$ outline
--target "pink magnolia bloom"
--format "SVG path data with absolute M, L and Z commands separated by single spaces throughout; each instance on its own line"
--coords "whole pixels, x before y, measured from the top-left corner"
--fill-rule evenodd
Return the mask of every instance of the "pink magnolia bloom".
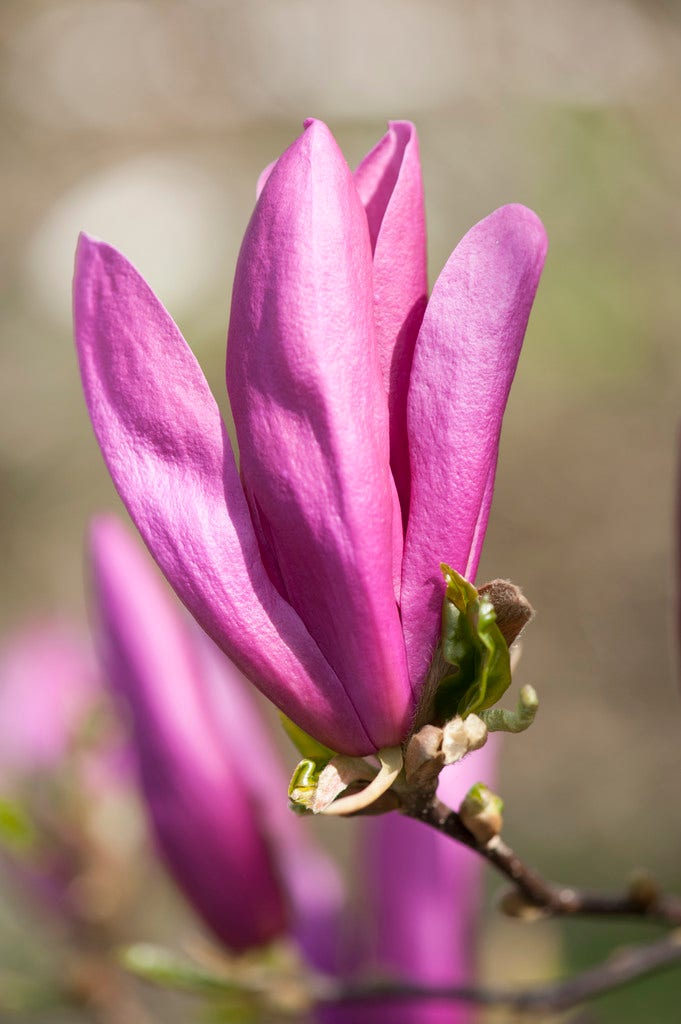
M 443 560 L 470 579 L 474 579 L 490 508 L 502 416 L 545 255 L 546 236 L 535 214 L 520 205 L 502 207 L 470 230 L 449 258 L 426 305 L 426 258 L 422 187 L 416 135 L 411 125 L 397 122 L 352 175 L 328 128 L 315 120 L 269 170 L 244 239 L 235 277 L 228 344 L 227 377 L 241 459 L 239 475 L 220 414 L 197 362 L 167 312 L 126 259 L 106 244 L 81 236 L 75 274 L 75 327 L 85 394 L 96 435 L 118 490 L 152 553 L 175 590 L 206 631 L 260 690 L 301 727 L 337 751 L 360 755 L 402 741 L 409 729 L 439 634 L 444 585 L 438 566 Z
M 94 522 L 90 538 L 99 643 L 108 680 L 128 706 L 141 785 L 158 847 L 176 881 L 203 920 L 227 948 L 240 953 L 293 930 L 313 962 L 323 962 L 329 917 L 335 914 L 341 891 L 331 865 L 307 842 L 302 823 L 289 812 L 280 794 L 286 782 L 254 705 L 248 683 L 191 622 L 183 619 L 143 554 L 118 521 L 107 516 Z

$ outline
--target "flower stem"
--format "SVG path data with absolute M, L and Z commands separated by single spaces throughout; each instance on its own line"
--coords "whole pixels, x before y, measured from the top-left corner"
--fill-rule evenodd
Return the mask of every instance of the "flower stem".
M 681 925 L 681 899 L 673 895 L 660 893 L 654 885 L 633 886 L 619 894 L 598 893 L 548 881 L 533 868 L 528 866 L 498 835 L 486 843 L 479 842 L 463 824 L 458 814 L 436 798 L 423 802 L 416 801 L 404 808 L 404 813 L 424 823 L 475 851 L 511 883 L 521 902 L 512 907 L 507 904 L 507 909 L 521 917 L 524 909 L 540 911 L 548 915 L 591 916 L 628 916 L 677 927 Z
M 577 974 L 568 979 L 522 989 L 491 989 L 472 986 L 423 986 L 413 983 L 387 982 L 372 982 L 342 986 L 336 993 L 329 990 L 320 994 L 319 1002 L 381 1002 L 411 1000 L 436 1000 L 505 1007 L 510 1010 L 542 1015 L 570 1009 L 587 1000 L 611 991 L 643 977 L 681 964 L 681 937 L 677 931 L 655 942 L 619 951 L 602 963 Z

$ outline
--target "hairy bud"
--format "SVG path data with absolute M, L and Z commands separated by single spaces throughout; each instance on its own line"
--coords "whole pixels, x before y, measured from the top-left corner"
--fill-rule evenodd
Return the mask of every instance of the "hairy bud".
M 496 579 L 479 588 L 479 593 L 492 602 L 496 616 L 496 623 L 509 648 L 514 643 L 526 625 L 534 617 L 535 611 L 518 586 L 507 580 Z

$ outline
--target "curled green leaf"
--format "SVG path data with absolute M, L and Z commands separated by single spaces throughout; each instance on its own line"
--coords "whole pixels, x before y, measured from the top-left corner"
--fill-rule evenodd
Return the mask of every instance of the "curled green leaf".
M 443 563 L 441 569 L 447 586 L 442 613 L 442 656 L 453 669 L 440 680 L 434 699 L 435 722 L 442 723 L 458 715 L 463 718 L 472 713 L 478 714 L 497 703 L 511 684 L 511 670 L 508 646 L 496 623 L 496 614 L 492 602 L 455 571 Z
M 538 707 L 538 698 L 536 692 L 532 686 L 526 685 L 521 689 L 516 709 L 512 711 L 501 708 L 493 708 L 480 712 L 480 717 L 484 722 L 490 732 L 501 731 L 509 733 L 518 733 L 526 730 L 534 721 Z

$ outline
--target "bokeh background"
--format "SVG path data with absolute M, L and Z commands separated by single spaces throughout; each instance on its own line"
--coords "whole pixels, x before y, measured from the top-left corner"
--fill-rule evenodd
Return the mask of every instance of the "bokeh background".
M 539 613 L 527 634 L 519 677 L 540 690 L 541 715 L 531 732 L 506 744 L 501 775 L 509 841 L 550 875 L 575 883 L 617 886 L 633 866 L 646 865 L 668 886 L 681 887 L 681 733 L 675 611 L 675 485 L 681 385 L 681 187 L 681 4 L 667 0 L 344 0 L 183 0 L 4 0 L 0 6 L 3 237 L 0 310 L 3 425 L 0 446 L 4 635 L 39 615 L 84 616 L 82 536 L 92 512 L 119 507 L 86 420 L 72 348 L 69 286 L 76 234 L 82 228 L 117 245 L 136 263 L 183 328 L 224 408 L 223 363 L 231 277 L 259 171 L 293 139 L 308 114 L 328 120 L 353 166 L 383 132 L 387 118 L 413 118 L 419 130 L 426 188 L 432 282 L 454 245 L 470 225 L 506 201 L 526 202 L 543 217 L 552 244 L 505 422 L 495 502 L 479 579 L 506 576 L 521 584 Z M 649 933 L 619 923 L 531 927 L 500 921 L 489 908 L 483 952 L 486 975 L 496 981 L 532 979 L 585 965 L 614 945 Z M 679 972 L 598 1001 L 581 1021 L 678 1021 Z M 0 955 L 13 964 L 24 932 L 14 905 L 0 914 Z M 49 960 L 51 943 L 32 934 L 32 953 Z

